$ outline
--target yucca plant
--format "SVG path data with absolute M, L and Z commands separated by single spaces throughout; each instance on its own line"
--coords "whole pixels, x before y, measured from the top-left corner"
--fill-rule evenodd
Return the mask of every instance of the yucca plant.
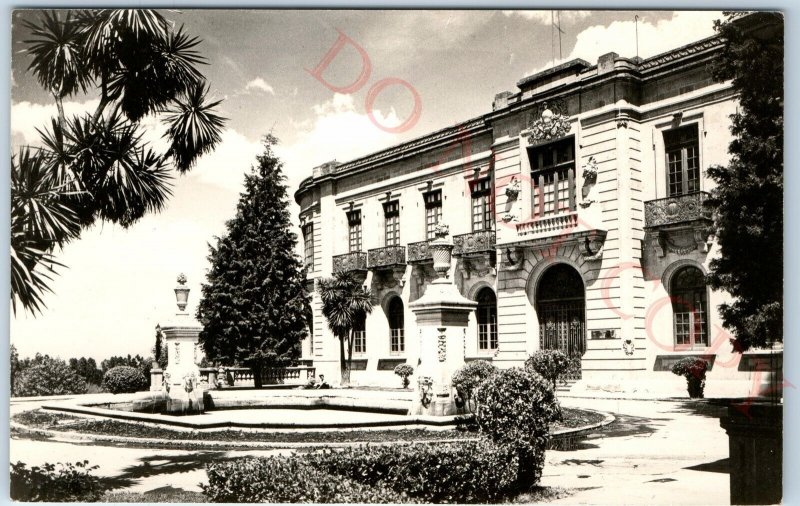
M 40 129 L 40 146 L 33 150 L 25 148 L 12 160 L 12 221 L 12 306 L 16 313 L 17 303 L 34 314 L 43 308 L 42 294 L 50 289 L 48 284 L 59 265 L 53 256 L 53 248 L 78 237 L 81 229 L 103 220 L 128 227 L 147 213 L 162 211 L 171 193 L 172 168 L 182 173 L 191 169 L 202 155 L 215 149 L 226 120 L 214 111 L 221 101 L 212 100 L 199 66 L 207 63 L 197 49 L 201 40 L 172 25 L 157 11 L 136 9 L 43 11 L 35 22 L 23 22 L 29 33 L 26 50 L 31 59 L 28 70 L 54 98 L 59 115 Z M 165 123 L 168 148 L 161 153 L 142 139 L 141 121 L 149 116 L 157 116 Z M 63 110 L 63 100 L 82 92 L 99 97 L 97 108 L 88 114 L 67 118 Z
M 358 282 L 353 275 L 347 272 L 336 272 L 332 278 L 320 278 L 316 286 L 322 302 L 322 311 L 333 334 L 339 340 L 340 352 L 341 387 L 349 387 L 355 329 L 357 320 L 364 319 L 372 310 L 373 306 L 371 293 Z

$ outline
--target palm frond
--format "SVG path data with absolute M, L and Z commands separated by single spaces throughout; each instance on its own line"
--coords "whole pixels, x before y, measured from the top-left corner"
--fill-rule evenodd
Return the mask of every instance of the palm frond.
M 80 30 L 80 26 L 68 10 L 63 22 L 56 11 L 45 11 L 37 23 L 25 22 L 24 25 L 31 30 L 31 39 L 24 41 L 28 45 L 27 52 L 33 57 L 28 70 L 33 72 L 40 84 L 60 98 L 66 97 L 81 91 L 85 92 L 91 79 L 83 58 Z
M 372 311 L 372 298 L 369 290 L 364 288 L 350 273 L 338 272 L 331 278 L 320 279 L 317 283 L 317 290 L 322 301 L 322 312 L 327 321 L 329 327 L 334 334 L 341 337 L 347 334 L 354 327 L 357 320 L 364 317 Z
M 184 172 L 190 169 L 199 157 L 212 150 L 221 141 L 221 132 L 226 120 L 212 111 L 221 101 L 208 102 L 207 97 L 208 90 L 202 82 L 193 86 L 176 101 L 173 107 L 168 110 L 164 121 L 169 126 L 164 136 L 169 138 L 171 142 L 168 154 L 173 160 L 178 170 Z
M 80 226 L 73 210 L 63 203 L 63 197 L 70 194 L 69 185 L 56 180 L 48 169 L 46 155 L 40 151 L 33 152 L 28 148 L 22 148 L 18 155 L 11 158 L 11 231 L 45 249 L 50 249 L 55 245 L 62 245 L 79 234 Z
M 17 155 L 11 157 L 11 236 L 10 245 L 11 267 L 11 296 L 13 309 L 16 314 L 18 303 L 33 313 L 40 312 L 43 306 L 43 293 L 50 291 L 49 284 L 55 273 L 55 266 L 61 266 L 50 253 L 56 245 L 62 245 L 69 240 L 78 236 L 80 232 L 80 224 L 73 210 L 64 203 L 64 197 L 70 194 L 66 184 L 60 184 L 48 169 L 47 155 L 40 150 L 34 151 L 24 147 Z

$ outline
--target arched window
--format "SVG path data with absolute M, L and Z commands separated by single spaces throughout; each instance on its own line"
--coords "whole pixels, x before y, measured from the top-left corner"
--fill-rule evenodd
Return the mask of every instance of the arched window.
M 679 269 L 670 279 L 670 294 L 672 303 L 675 341 L 676 348 L 703 348 L 708 346 L 707 315 L 708 311 L 707 300 L 707 292 L 704 275 L 701 270 L 693 266 L 687 266 Z
M 405 352 L 404 329 L 404 308 L 403 303 L 400 297 L 395 296 L 389 301 L 387 314 L 390 330 L 390 352 L 393 354 L 399 354 Z
M 498 349 L 497 320 L 497 304 L 496 297 L 492 289 L 488 287 L 484 287 L 478 293 L 476 299 L 478 303 L 477 312 L 478 334 L 478 347 L 480 351 L 489 351 Z

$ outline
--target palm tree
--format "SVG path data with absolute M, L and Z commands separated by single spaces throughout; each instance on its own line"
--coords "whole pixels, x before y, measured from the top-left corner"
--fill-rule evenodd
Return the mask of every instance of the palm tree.
M 23 23 L 31 31 L 26 50 L 32 58 L 28 69 L 53 97 L 59 114 L 40 130 L 41 144 L 34 152 L 25 147 L 11 164 L 25 191 L 12 192 L 12 298 L 15 313 L 18 300 L 27 311 L 41 311 L 43 292 L 49 291 L 48 282 L 59 264 L 52 257 L 52 249 L 80 236 L 80 230 L 102 220 L 129 226 L 146 214 L 162 210 L 171 194 L 172 167 L 182 174 L 192 168 L 200 156 L 212 150 L 220 142 L 225 120 L 213 111 L 220 102 L 208 100 L 208 88 L 198 66 L 206 62 L 196 49 L 201 40 L 186 34 L 181 26 L 176 29 L 159 13 L 148 9 L 102 10 L 83 11 L 44 11 L 36 22 Z M 167 148 L 161 153 L 142 140 L 141 122 L 149 116 L 156 116 L 166 125 Z M 62 100 L 80 93 L 98 96 L 98 105 L 93 113 L 67 118 L 64 112 Z M 47 229 L 34 225 L 47 223 Z
M 318 281 L 317 290 L 322 301 L 322 311 L 334 336 L 339 340 L 340 352 L 341 387 L 349 387 L 354 335 L 356 323 L 372 311 L 373 306 L 371 292 L 361 285 L 349 272 L 336 272 L 332 278 L 323 278 Z

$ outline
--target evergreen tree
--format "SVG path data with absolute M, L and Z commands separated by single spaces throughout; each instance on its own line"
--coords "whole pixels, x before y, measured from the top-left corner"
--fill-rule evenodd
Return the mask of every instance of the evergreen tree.
M 782 339 L 783 295 L 783 108 L 784 52 L 783 19 L 780 13 L 763 13 L 747 15 L 728 13 L 725 22 L 716 21 L 715 28 L 725 41 L 723 52 L 714 66 L 715 79 L 731 80 L 739 100 L 739 108 L 732 118 L 731 131 L 734 137 L 729 146 L 730 162 L 726 167 L 718 166 L 709 168 L 708 175 L 718 184 L 709 203 L 715 210 L 714 228 L 721 255 L 711 261 L 709 281 L 713 288 L 726 290 L 736 298 L 734 302 L 720 306 L 723 325 L 735 335 L 734 347 L 740 351 Z
M 261 387 L 261 371 L 265 368 L 291 365 L 300 355 L 301 341 L 306 337 L 311 315 L 310 299 L 305 287 L 305 270 L 295 251 L 297 236 L 290 229 L 287 190 L 280 161 L 272 151 L 278 140 L 270 134 L 264 138 L 264 152 L 257 157 L 257 163 L 245 177 L 245 190 L 240 196 L 235 217 L 226 224 L 226 234 L 216 239 L 216 246 L 210 245 L 210 267 L 197 312 L 198 319 L 203 325 L 199 340 L 209 359 L 227 365 L 242 364 L 253 368 L 256 386 Z

